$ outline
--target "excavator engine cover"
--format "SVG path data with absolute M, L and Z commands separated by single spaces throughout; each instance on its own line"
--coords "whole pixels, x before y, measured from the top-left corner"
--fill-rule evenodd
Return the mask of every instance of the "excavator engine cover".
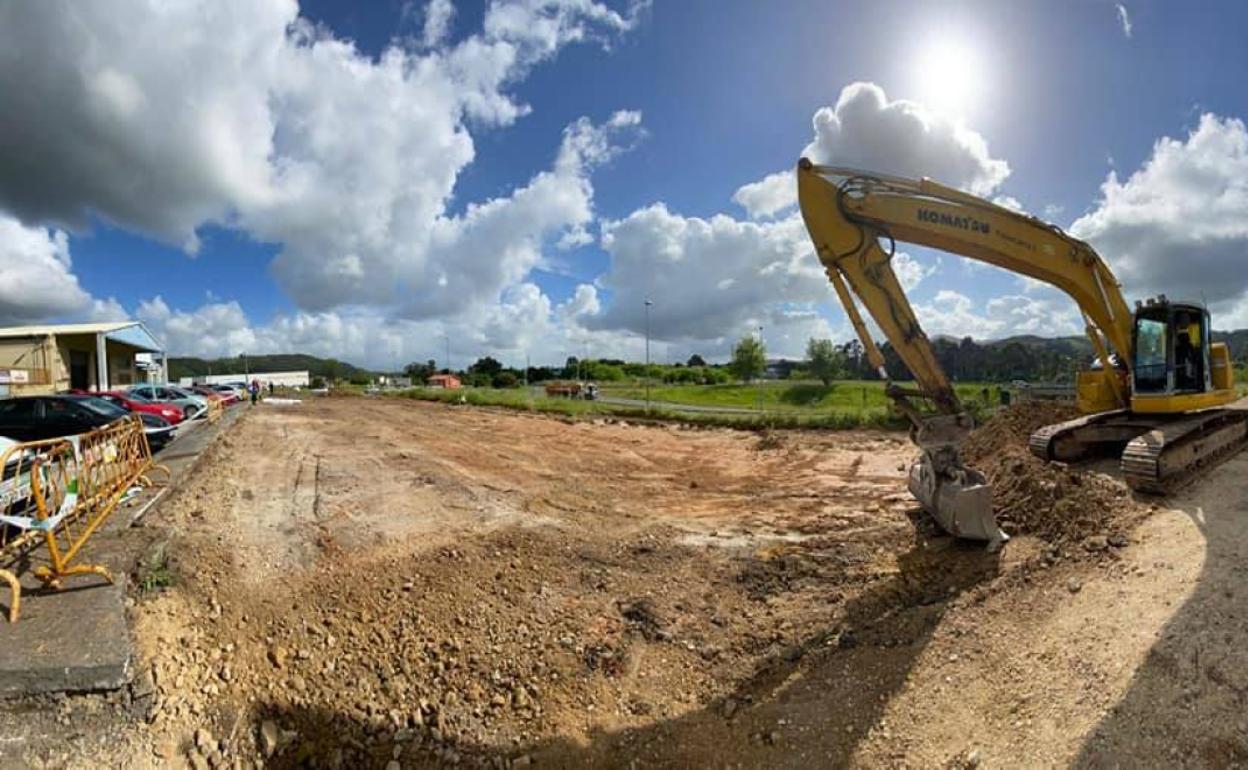
M 983 475 L 974 469 L 962 468 L 955 474 L 938 473 L 929 456 L 925 453 L 910 469 L 908 488 L 927 513 L 932 516 L 943 530 L 956 537 L 987 541 L 990 549 L 995 550 L 1009 538 L 998 526 L 992 507 L 992 489 Z

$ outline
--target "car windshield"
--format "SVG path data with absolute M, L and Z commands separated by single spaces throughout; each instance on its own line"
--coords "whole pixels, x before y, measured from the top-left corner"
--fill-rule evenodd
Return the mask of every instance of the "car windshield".
M 103 399 L 95 397 L 81 397 L 73 400 L 79 405 L 99 415 L 106 417 L 118 417 L 127 416 L 127 411 Z
M 125 395 L 129 400 L 145 404 L 150 403 L 150 401 L 146 395 L 134 391 L 130 391 Z

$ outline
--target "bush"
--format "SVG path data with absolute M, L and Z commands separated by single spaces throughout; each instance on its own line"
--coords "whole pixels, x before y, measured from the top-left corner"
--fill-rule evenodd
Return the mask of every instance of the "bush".
M 510 371 L 502 371 L 493 378 L 493 386 L 496 388 L 515 388 L 519 386 L 520 382 L 516 374 Z

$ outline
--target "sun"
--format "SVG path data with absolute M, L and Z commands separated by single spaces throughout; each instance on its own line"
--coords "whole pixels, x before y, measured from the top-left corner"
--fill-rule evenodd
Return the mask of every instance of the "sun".
M 916 59 L 914 76 L 918 85 L 919 101 L 926 107 L 951 119 L 960 120 L 976 107 L 982 95 L 984 64 L 976 50 L 962 41 L 950 40 L 940 40 L 932 43 L 922 50 Z

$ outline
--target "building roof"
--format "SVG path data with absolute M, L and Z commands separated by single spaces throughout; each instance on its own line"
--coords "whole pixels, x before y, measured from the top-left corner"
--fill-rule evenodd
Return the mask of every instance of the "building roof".
M 109 338 L 149 352 L 163 352 L 163 346 L 141 321 L 124 321 L 72 324 L 64 324 L 0 327 L 0 338 L 53 336 L 58 335 L 93 334 L 104 334 Z
M 458 379 L 458 376 L 453 374 L 440 373 L 434 374 L 427 377 L 428 380 L 439 379 Z

